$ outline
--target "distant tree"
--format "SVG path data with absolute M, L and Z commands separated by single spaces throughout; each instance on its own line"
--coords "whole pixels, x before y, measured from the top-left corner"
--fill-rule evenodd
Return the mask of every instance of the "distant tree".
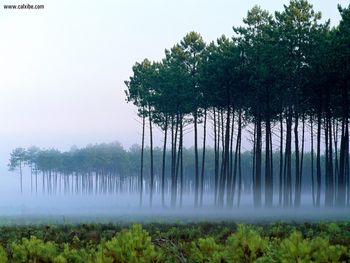
M 13 150 L 10 155 L 9 165 L 8 166 L 10 171 L 14 171 L 15 169 L 19 168 L 20 174 L 20 189 L 21 195 L 23 192 L 23 176 L 22 169 L 24 164 L 27 160 L 27 153 L 25 149 L 20 147 Z

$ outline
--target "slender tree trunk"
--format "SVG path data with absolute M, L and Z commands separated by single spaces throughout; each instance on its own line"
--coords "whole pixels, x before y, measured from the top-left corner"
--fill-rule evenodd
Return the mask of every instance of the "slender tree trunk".
M 311 180 L 312 194 L 312 198 L 313 206 L 317 205 L 316 204 L 315 199 L 315 186 L 314 169 L 314 142 L 313 125 L 313 119 L 312 114 L 310 119 L 311 129 Z
M 144 158 L 144 146 L 145 128 L 145 120 L 144 111 L 143 109 L 142 126 L 142 134 L 141 151 L 141 156 L 140 179 L 140 194 L 139 201 L 140 207 L 142 207 L 143 189 L 143 176 Z
M 269 87 L 270 86 L 266 85 L 266 101 L 265 122 L 265 129 L 266 127 L 265 134 L 265 206 L 268 207 L 272 207 L 273 201 L 273 183 L 272 164 L 272 160 L 271 153 L 272 155 L 271 138 L 271 133 L 270 112 L 270 92 Z
M 176 188 L 174 192 L 174 194 L 175 204 L 176 204 L 178 188 L 178 179 L 180 162 L 181 154 L 181 142 L 182 138 L 180 136 L 179 140 L 178 153 L 177 151 L 176 165 L 175 176 Z M 183 118 L 179 117 L 178 122 L 180 122 L 180 126 L 181 128 L 182 119 Z M 181 132 L 180 130 L 180 134 L 181 136 Z
M 347 136 L 346 142 L 347 140 L 346 144 L 345 149 L 346 147 L 345 164 L 345 175 L 347 182 L 347 205 L 350 206 L 350 170 L 349 146 L 349 122 L 347 118 L 346 123 L 346 138 Z
M 333 174 L 333 158 L 332 137 L 332 125 L 331 120 L 330 113 L 329 109 L 327 110 L 325 135 L 326 139 L 326 181 L 325 204 L 328 208 L 333 206 L 334 198 L 334 184 L 333 179 L 334 181 Z
M 231 193 L 230 199 L 228 201 L 230 202 L 229 205 L 231 207 L 233 206 L 234 198 L 235 193 L 236 189 L 237 173 L 239 173 L 239 158 L 240 158 L 239 153 L 241 134 L 241 111 L 239 111 L 238 130 L 236 141 L 235 155 L 234 159 L 234 163 L 232 182 L 230 191 Z M 238 187 L 240 187 L 239 184 Z M 236 201 L 239 202 L 241 201 Z
M 193 115 L 194 115 L 194 141 L 195 159 L 195 196 L 194 205 L 197 209 L 198 206 L 199 196 L 199 176 L 198 157 L 198 123 L 197 117 L 198 119 L 197 113 L 197 109 L 196 109 Z
M 201 172 L 201 177 L 200 194 L 200 207 L 204 206 L 203 205 L 203 196 L 204 178 L 205 161 L 206 145 L 206 131 L 207 115 L 207 111 L 205 108 L 204 113 L 204 120 L 203 137 L 203 144 L 202 155 Z
M 255 191 L 254 206 L 257 207 L 261 207 L 261 174 L 262 158 L 261 160 L 262 153 L 262 149 L 261 144 L 262 146 L 262 136 L 261 121 L 260 114 L 259 112 L 257 117 L 256 124 L 256 140 L 255 145 L 256 143 L 255 150 L 255 157 L 256 155 L 255 162 L 255 186 L 254 193 Z
M 271 130 L 269 116 L 268 116 L 266 121 L 265 142 L 265 206 L 268 207 L 272 207 L 273 195 L 272 180 L 271 157 L 271 153 L 272 149 L 270 148 L 271 144 L 270 142 L 271 134 Z
M 271 177 L 271 195 L 272 195 L 271 199 L 273 199 L 273 193 L 274 195 L 273 188 L 274 179 L 273 174 L 273 152 L 272 148 L 273 150 L 272 141 L 272 133 L 270 129 L 270 161 Z M 273 207 L 273 200 L 271 200 L 271 204 Z
M 218 186 L 219 187 L 218 194 L 218 206 L 221 207 L 223 206 L 224 191 L 225 180 L 225 173 L 224 175 L 225 169 L 224 170 L 225 162 L 225 137 L 225 131 L 224 114 L 224 110 L 221 109 L 220 118 L 221 116 L 221 149 L 222 147 L 221 156 L 221 161 Z M 224 183 L 222 183 L 222 179 L 224 182 Z M 222 202 L 219 201 L 222 200 Z
M 221 205 L 223 208 L 224 202 L 224 196 L 225 188 L 225 184 L 227 184 L 227 179 L 229 175 L 229 156 L 230 128 L 230 102 L 228 101 L 227 111 L 226 114 L 227 114 L 226 119 L 225 139 L 225 148 L 224 153 L 225 151 L 224 160 L 224 168 L 222 180 L 222 194 Z
M 299 147 L 299 139 L 298 130 L 299 118 L 298 113 L 296 110 L 295 117 L 294 135 L 295 147 L 295 190 L 294 192 L 295 196 L 294 201 L 294 205 L 295 207 L 299 207 L 301 202 L 299 193 L 300 193 L 301 182 L 300 177 L 300 166 Z
M 300 185 L 298 194 L 299 196 L 299 207 L 301 204 L 302 186 L 303 174 L 303 167 L 304 153 L 305 135 L 305 116 L 303 112 L 302 119 L 302 141 L 301 150 L 300 165 L 300 169 L 299 173 L 300 179 Z
M 338 183 L 339 174 L 338 155 L 338 131 L 339 129 L 338 124 L 338 120 L 335 119 L 337 118 L 333 118 L 333 128 L 334 146 L 334 190 L 335 202 L 336 200 L 336 199 L 338 191 L 337 186 L 338 186 L 337 181 Z
M 292 191 L 291 166 L 291 147 L 292 139 L 291 141 L 292 135 L 292 110 L 290 109 L 289 108 L 288 113 L 286 129 L 286 137 L 285 158 L 285 176 L 284 185 L 285 183 L 284 190 L 284 207 L 290 207 L 292 202 L 291 197 Z
M 255 205 L 256 195 L 255 191 L 256 187 L 256 177 L 255 179 L 256 173 L 255 174 L 256 166 L 256 134 L 257 126 L 255 121 L 254 124 L 253 141 L 253 157 L 252 174 L 252 183 L 253 201 Z
M 225 186 L 227 182 L 227 180 L 229 169 L 229 151 L 230 131 L 230 102 L 229 95 L 227 99 L 226 120 L 225 136 L 224 141 L 223 150 L 222 171 L 220 181 L 219 203 L 219 207 L 223 207 L 224 206 L 224 202 Z
M 152 207 L 153 203 L 153 195 L 154 177 L 154 169 L 153 150 L 153 139 L 152 120 L 152 115 L 150 105 L 148 110 L 149 112 L 149 120 L 150 138 L 150 207 Z
M 168 121 L 168 114 L 166 114 L 165 119 L 164 137 L 163 151 L 162 160 L 162 170 L 161 187 L 161 191 L 162 207 L 165 207 L 165 170 L 166 152 L 167 139 Z
M 181 118 L 180 127 L 180 162 L 180 208 L 182 207 L 183 203 L 184 184 L 184 179 L 183 162 L 183 122 Z
M 218 119 L 218 126 L 217 123 L 216 118 L 216 114 L 215 107 L 213 111 L 214 117 L 213 115 L 214 123 L 214 156 L 215 154 L 214 160 L 215 164 L 214 171 L 215 169 L 214 196 L 214 205 L 217 206 L 218 187 L 219 171 L 219 163 L 220 135 L 220 119 L 219 117 Z M 219 114 L 218 113 L 218 118 L 219 116 Z
M 283 121 L 282 112 L 280 115 L 280 155 L 279 172 L 279 206 L 282 207 L 282 200 L 283 195 L 282 194 L 283 176 Z
M 242 117 L 241 110 L 239 111 L 238 126 L 238 135 L 237 133 L 238 140 L 237 138 L 238 146 L 238 177 L 239 175 L 238 182 L 238 191 L 237 206 L 240 207 L 241 198 L 242 184 L 242 178 L 241 159 L 241 145 L 242 127 Z
M 229 169 L 228 174 L 226 192 L 227 190 L 227 205 L 228 207 L 232 207 L 233 205 L 233 197 L 235 186 L 235 182 L 233 172 L 233 165 L 234 167 L 233 158 L 233 148 L 234 128 L 234 123 L 235 113 L 233 109 L 232 114 L 232 122 L 230 134 L 230 141 L 229 160 Z M 236 153 L 235 151 L 235 155 L 236 157 Z
M 317 118 L 318 118 L 317 122 L 317 140 L 316 167 L 316 181 L 317 185 L 316 198 L 316 207 L 318 207 L 320 206 L 321 188 L 321 114 L 320 110 L 319 110 Z
M 171 184 L 171 207 L 175 209 L 176 203 L 177 181 L 176 174 L 177 146 L 178 128 L 179 118 L 178 113 L 177 113 L 175 125 L 174 124 L 174 117 L 171 119 L 173 119 L 172 130 L 172 164 L 171 179 L 172 177 Z M 174 129 L 174 125 L 175 127 L 175 131 Z

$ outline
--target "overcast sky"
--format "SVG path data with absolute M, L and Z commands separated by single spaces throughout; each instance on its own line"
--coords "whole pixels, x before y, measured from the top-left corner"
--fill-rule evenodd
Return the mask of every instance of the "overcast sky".
M 270 11 L 281 10 L 287 1 L 228 0 L 222 1 L 194 0 L 115 0 L 107 1 L 69 0 L 51 1 L 37 0 L 28 4 L 45 4 L 44 10 L 3 10 L 3 4 L 22 4 L 22 1 L 0 0 L 0 155 L 0 166 L 5 166 L 9 150 L 18 146 L 26 147 L 33 145 L 46 148 L 51 147 L 68 150 L 71 145 L 83 146 L 89 143 L 108 142 L 117 140 L 127 147 L 135 143 L 139 143 L 140 125 L 137 120 L 135 107 L 126 104 L 123 90 L 125 89 L 124 81 L 130 77 L 132 64 L 147 57 L 156 60 L 161 59 L 165 48 L 169 48 L 177 42 L 188 32 L 193 30 L 202 34 L 204 40 L 208 42 L 223 34 L 232 36 L 232 26 L 241 24 L 242 19 L 253 5 L 257 4 Z M 339 20 L 336 2 L 346 6 L 350 1 L 340 0 L 335 1 L 313 0 L 315 9 L 322 12 L 324 18 L 330 18 L 334 26 Z

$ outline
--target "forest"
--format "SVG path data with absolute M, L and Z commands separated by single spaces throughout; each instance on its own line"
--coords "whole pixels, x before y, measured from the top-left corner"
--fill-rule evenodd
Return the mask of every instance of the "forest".
M 80 194 L 84 195 L 119 194 L 131 194 L 136 195 L 140 194 L 139 167 L 141 148 L 138 144 L 127 150 L 123 148 L 121 144 L 116 143 L 89 145 L 81 149 L 74 147 L 69 151 L 63 152 L 53 149 L 45 150 L 37 147 L 21 148 L 15 148 L 11 154 L 9 165 L 11 171 L 18 170 L 20 178 L 20 191 L 22 194 L 26 187 L 31 194 L 37 194 L 58 195 L 62 194 L 71 195 Z M 179 185 L 179 195 L 179 208 L 183 203 L 183 195 L 193 196 L 195 183 L 194 148 L 187 148 L 183 147 L 183 180 Z M 200 188 L 200 196 L 211 196 L 205 205 L 213 205 L 215 201 L 214 179 L 211 175 L 215 173 L 215 153 L 213 148 L 209 147 L 206 150 L 206 159 L 203 183 L 203 188 Z M 253 183 L 251 173 L 253 168 L 252 153 L 247 151 L 241 154 L 241 163 L 242 183 L 238 193 L 237 200 L 239 207 L 241 194 L 247 196 L 251 195 Z M 163 150 L 156 146 L 153 150 L 155 180 L 154 185 L 154 193 L 157 197 L 162 196 L 162 187 L 161 179 Z M 303 171 L 306 176 L 303 179 L 303 193 L 312 195 L 312 203 L 315 207 L 314 185 L 311 180 L 311 153 L 305 153 Z M 163 206 L 169 206 L 168 200 L 171 195 L 171 178 L 170 174 L 171 164 L 171 151 L 167 150 L 165 154 L 165 163 L 164 192 L 165 196 Z M 143 197 L 150 194 L 149 182 L 150 178 L 150 147 L 145 147 L 144 174 L 143 182 L 144 190 Z M 274 170 L 274 180 L 278 180 L 278 171 L 279 157 L 278 153 L 274 152 L 272 158 Z M 30 179 L 27 186 L 23 184 L 23 175 L 30 175 Z M 325 156 L 321 155 L 321 163 L 324 167 Z M 199 149 L 201 155 L 204 149 Z M 274 193 L 278 195 L 277 188 Z M 296 159 L 293 154 L 292 160 Z
M 5 174 L 2 180 L 0 211 L 0 262 L 60 263 L 111 262 L 193 262 L 198 263 L 249 262 L 350 262 L 350 180 L 349 131 L 350 103 L 350 6 L 337 5 L 339 20 L 335 23 L 324 17 L 306 0 L 290 0 L 280 11 L 270 12 L 257 5 L 248 11 L 240 26 L 233 26 L 232 34 L 207 43 L 199 32 L 191 31 L 165 51 L 161 58 L 156 60 L 134 56 L 128 72 L 115 87 L 122 95 L 124 105 L 134 108 L 139 130 L 127 130 L 140 135 L 130 148 L 116 141 L 81 146 L 87 135 L 106 136 L 109 125 L 93 125 L 90 118 L 103 115 L 91 114 L 64 116 L 64 121 L 45 108 L 62 141 L 73 135 L 66 126 L 84 127 L 84 132 L 78 131 L 82 139 L 69 149 L 59 148 L 64 144 L 48 147 L 43 136 L 32 146 L 15 148 L 12 143 L 7 169 L 13 174 Z M 110 52 L 108 60 L 95 60 L 105 53 L 98 53 L 113 42 L 105 27 L 108 15 L 116 17 L 115 8 L 103 9 L 103 17 L 94 16 L 106 5 L 92 6 L 93 16 L 85 18 L 74 12 L 74 19 L 87 24 L 83 35 L 78 35 L 75 23 L 66 48 L 60 50 L 57 36 L 57 53 L 86 48 L 74 42 L 83 36 L 88 53 L 80 53 L 65 62 L 69 74 L 63 78 L 71 90 L 78 83 L 73 74 L 85 79 L 100 93 L 109 91 L 101 86 L 109 83 L 97 79 L 111 76 L 102 62 L 115 66 Z M 48 89 L 52 98 L 64 92 L 63 104 L 43 103 L 51 108 L 81 111 L 84 99 L 89 104 L 90 85 L 76 86 L 70 102 L 60 85 L 59 93 Z M 10 128 L 18 144 L 22 143 L 18 135 L 34 136 L 36 121 L 28 117 L 25 106 L 19 105 L 18 109 L 25 120 L 20 133 Z M 98 68 L 107 71 L 106 76 L 88 66 L 78 71 L 73 70 L 77 65 L 75 59 L 87 64 L 97 62 Z M 88 35 L 96 23 L 106 39 Z M 52 144 L 54 136 L 47 129 L 49 122 L 39 127 Z M 18 88 L 15 95 L 5 93 L 6 98 L 28 97 Z M 128 119 L 108 119 L 122 129 Z M 143 11 L 150 19 L 159 10 L 153 7 Z M 17 115 L 2 107 L 0 113 L 4 112 L 18 123 Z M 34 77 L 37 90 L 48 80 Z M 51 69 L 58 80 L 57 69 L 64 75 L 58 62 Z M 94 111 L 107 101 L 94 99 Z M 135 19 L 131 28 L 142 31 Z M 44 99 L 36 97 L 35 108 L 42 103 Z M 6 67 L 17 69 L 16 63 L 7 63 Z M 39 68 L 49 62 L 38 59 Z M 50 54 L 49 63 L 56 63 L 55 57 Z M 130 56 L 132 47 L 127 46 L 126 56 Z M 126 10 L 131 7 L 126 4 L 117 7 Z M 18 184 L 18 190 L 14 191 L 11 182 Z M 78 92 L 79 87 L 86 89 L 86 94 Z M 30 76 L 23 75 L 24 81 L 30 81 Z
M 213 42 L 206 43 L 198 32 L 191 32 L 171 48 L 165 50 L 164 58 L 158 61 L 145 60 L 134 63 L 132 76 L 125 82 L 127 101 L 135 105 L 142 124 L 139 188 L 141 197 L 144 186 L 146 151 L 149 151 L 149 177 L 146 183 L 149 189 L 151 207 L 155 182 L 160 180 L 162 199 L 165 191 L 166 174 L 170 173 L 171 207 L 179 205 L 186 178 L 184 165 L 186 161 L 183 139 L 185 135 L 192 136 L 194 159 L 193 185 L 194 207 L 202 207 L 202 196 L 208 165 L 207 147 L 209 143 L 213 150 L 214 170 L 209 175 L 215 197 L 214 204 L 218 207 L 232 207 L 239 204 L 239 197 L 245 177 L 250 177 L 254 207 L 273 207 L 277 198 L 278 207 L 300 207 L 303 199 L 303 183 L 306 176 L 311 183 L 315 206 L 342 207 L 349 205 L 350 199 L 349 148 L 349 105 L 350 7 L 337 6 L 341 16 L 339 24 L 332 27 L 329 20 L 322 20 L 321 13 L 314 10 L 310 3 L 302 0 L 292 1 L 281 10 L 272 14 L 258 6 L 253 7 L 243 20 L 243 26 L 233 26 L 233 35 L 229 37 L 223 35 Z M 160 178 L 156 178 L 157 173 L 154 159 L 153 132 L 155 126 L 163 131 L 163 148 Z M 251 148 L 251 173 L 243 173 L 243 156 L 242 147 L 247 140 Z M 167 151 L 171 151 L 170 164 L 166 157 Z M 303 172 L 306 165 L 310 168 L 307 174 Z
M 290 1 L 283 11 L 272 14 L 256 5 L 248 12 L 243 26 L 233 28 L 233 37 L 222 36 L 207 45 L 199 33 L 190 32 L 181 41 L 165 51 L 165 57 L 159 61 L 144 60 L 134 64 L 132 76 L 126 82 L 126 100 L 136 106 L 142 126 L 140 146 L 135 145 L 126 151 L 119 143 L 91 145 L 81 149 L 74 148 L 64 153 L 54 149 L 42 150 L 34 146 L 27 149 L 17 148 L 10 155 L 9 170 L 20 169 L 20 188 L 22 193 L 22 166 L 27 164 L 31 172 L 31 192 L 38 192 L 38 172 L 42 192 L 50 194 L 58 192 L 71 193 L 105 193 L 128 192 L 138 193 L 142 204 L 147 193 L 149 204 L 152 208 L 154 195 L 160 195 L 162 206 L 182 207 L 184 193 L 193 196 L 195 207 L 203 207 L 203 196 L 208 193 L 213 195 L 212 202 L 216 207 L 240 207 L 242 191 L 252 197 L 254 207 L 301 207 L 305 194 L 312 195 L 312 206 L 343 207 L 350 205 L 349 138 L 349 111 L 350 7 L 337 6 L 342 20 L 332 28 L 329 20 L 322 20 L 320 12 L 314 11 L 310 3 L 302 1 Z M 163 138 L 157 138 L 163 146 L 159 148 L 154 146 L 154 129 L 162 130 Z M 192 138 L 193 147 L 185 148 L 183 141 L 185 135 Z

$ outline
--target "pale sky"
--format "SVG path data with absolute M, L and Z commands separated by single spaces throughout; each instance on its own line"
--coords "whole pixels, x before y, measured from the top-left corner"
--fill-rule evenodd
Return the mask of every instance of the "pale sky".
M 9 151 L 15 147 L 35 145 L 46 148 L 51 147 L 67 150 L 73 144 L 82 147 L 89 143 L 109 142 L 117 140 L 127 147 L 140 141 L 140 125 L 137 121 L 136 109 L 125 102 L 124 81 L 130 77 L 132 64 L 145 58 L 157 60 L 163 58 L 164 50 L 179 42 L 186 33 L 193 30 L 201 33 L 205 41 L 209 42 L 224 34 L 232 37 L 232 26 L 242 24 L 242 19 L 253 5 L 257 4 L 270 11 L 281 10 L 288 1 L 228 0 L 223 1 L 193 0 L 122 0 L 106 1 L 70 0 L 50 1 L 40 0 L 24 2 L 31 4 L 45 4 L 45 10 L 3 10 L 3 4 L 22 4 L 22 1 L 0 0 L 0 164 L 1 169 L 6 165 Z M 322 12 L 324 18 L 331 18 L 333 26 L 338 23 L 339 19 L 336 3 L 347 6 L 350 1 L 340 0 L 334 1 L 312 0 L 315 10 Z M 155 138 L 155 142 L 160 142 L 161 138 Z

